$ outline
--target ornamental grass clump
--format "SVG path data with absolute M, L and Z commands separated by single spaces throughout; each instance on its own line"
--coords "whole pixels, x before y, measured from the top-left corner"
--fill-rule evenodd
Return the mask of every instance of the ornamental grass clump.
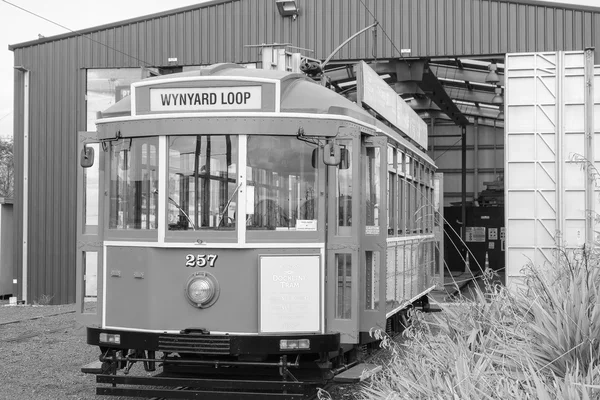
M 492 284 L 491 273 L 483 274 L 484 290 L 475 285 L 472 300 L 461 297 L 451 303 L 440 304 L 443 312 L 425 315 L 413 310 L 411 317 L 413 324 L 403 334 L 403 341 L 383 340 L 383 344 L 390 352 L 391 356 L 383 371 L 362 388 L 358 398 L 365 399 L 600 399 L 600 256 L 584 248 L 568 251 L 563 249 L 556 251 L 553 265 L 538 266 L 528 265 L 523 270 L 523 284 L 517 289 L 509 291 L 504 287 Z

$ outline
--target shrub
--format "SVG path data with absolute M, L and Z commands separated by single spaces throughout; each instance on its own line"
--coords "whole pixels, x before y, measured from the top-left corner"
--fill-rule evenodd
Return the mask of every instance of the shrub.
M 405 333 L 405 340 L 400 342 L 387 340 L 382 342 L 390 349 L 392 356 L 383 373 L 375 377 L 361 390 L 359 398 L 368 399 L 600 399 L 600 309 L 598 292 L 600 288 L 600 257 L 584 248 L 570 251 L 563 249 L 556 252 L 556 263 L 540 267 L 529 265 L 523 270 L 525 287 L 515 292 L 510 292 L 504 287 L 491 285 L 490 275 L 484 275 L 485 292 L 475 285 L 473 301 L 461 298 L 452 303 L 440 304 L 443 313 L 426 315 L 414 311 L 411 319 L 415 322 Z

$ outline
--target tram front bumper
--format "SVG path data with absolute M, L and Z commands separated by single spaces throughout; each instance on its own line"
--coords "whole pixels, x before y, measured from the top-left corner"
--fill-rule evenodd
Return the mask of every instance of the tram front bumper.
M 87 327 L 87 343 L 105 348 L 118 349 L 132 349 L 163 352 L 168 353 L 180 353 L 229 356 L 250 355 L 320 353 L 336 351 L 340 348 L 340 333 L 314 334 L 265 334 L 247 335 L 225 334 L 212 334 L 202 331 L 191 331 L 179 333 L 167 333 L 128 331 Z M 309 348 L 282 349 L 282 341 L 296 341 L 302 339 L 309 339 Z

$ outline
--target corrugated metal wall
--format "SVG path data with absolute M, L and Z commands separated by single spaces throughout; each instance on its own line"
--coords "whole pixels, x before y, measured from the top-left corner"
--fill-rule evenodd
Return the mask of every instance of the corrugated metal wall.
M 372 14 L 381 22 L 375 47 L 372 34 L 362 35 L 343 48 L 335 59 L 389 58 L 399 56 L 399 48 L 411 48 L 411 57 L 458 55 L 462 56 L 531 51 L 578 50 L 600 43 L 600 12 L 591 10 L 569 10 L 553 5 L 535 5 L 496 0 L 298 0 L 301 11 L 296 20 L 279 17 L 274 0 L 234 0 L 213 2 L 177 10 L 170 14 L 157 15 L 84 31 L 85 37 L 69 34 L 14 46 L 15 64 L 31 70 L 30 113 L 28 263 L 30 272 L 28 298 L 31 303 L 43 295 L 54 295 L 53 303 L 69 303 L 75 300 L 76 204 L 77 131 L 86 129 L 85 100 L 85 68 L 168 66 L 168 58 L 177 57 L 177 65 L 197 65 L 221 62 L 258 62 L 259 49 L 244 46 L 266 43 L 286 43 L 313 50 L 309 55 L 323 60 L 341 43 L 353 34 L 374 21 Z M 22 266 L 23 169 L 23 74 L 15 71 L 15 145 L 16 175 L 15 196 L 16 276 L 21 276 Z M 20 281 L 15 289 L 21 299 Z

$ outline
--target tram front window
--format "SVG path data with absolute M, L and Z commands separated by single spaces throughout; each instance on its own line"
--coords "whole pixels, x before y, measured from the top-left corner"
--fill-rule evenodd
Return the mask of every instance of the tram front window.
M 312 153 L 316 146 L 299 140 L 295 137 L 287 136 L 262 136 L 257 135 L 248 137 L 247 165 L 247 207 L 246 225 L 248 230 L 316 230 L 317 209 L 318 201 L 318 170 L 312 166 Z
M 194 136 L 171 136 L 169 140 L 168 225 L 168 230 L 188 230 L 211 229 L 231 230 L 235 229 L 235 218 L 237 206 L 237 196 L 239 189 L 237 177 L 238 139 L 236 135 L 198 135 Z
M 158 138 L 142 138 L 126 139 L 110 142 L 110 193 L 109 206 L 110 212 L 109 229 L 157 230 L 157 199 L 156 190 L 158 175 Z

